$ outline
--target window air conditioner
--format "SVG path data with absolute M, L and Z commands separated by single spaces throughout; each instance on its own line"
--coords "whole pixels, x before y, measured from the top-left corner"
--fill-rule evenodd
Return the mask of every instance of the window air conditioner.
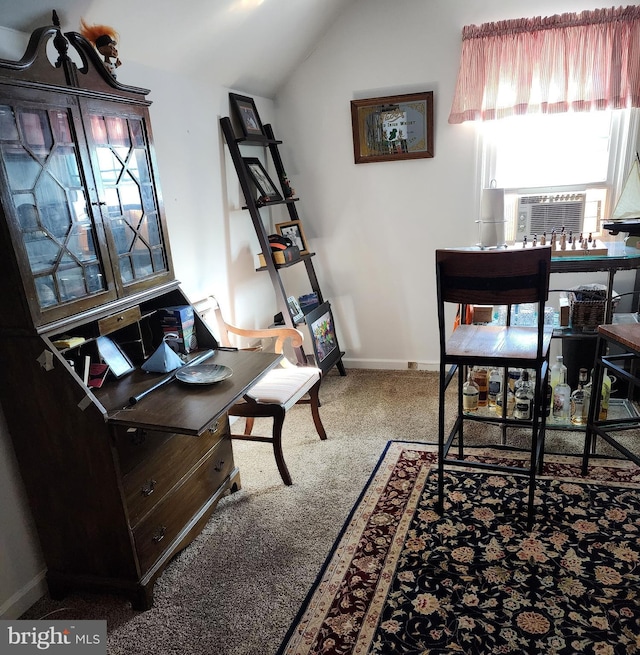
M 584 230 L 584 224 L 586 193 L 563 193 L 565 194 L 523 195 L 518 197 L 518 206 L 515 241 L 522 241 L 525 235 L 530 242 L 534 234 L 539 238 L 545 232 L 549 238 L 554 229 L 559 234 L 563 226 L 567 233 L 571 230 L 577 237 Z

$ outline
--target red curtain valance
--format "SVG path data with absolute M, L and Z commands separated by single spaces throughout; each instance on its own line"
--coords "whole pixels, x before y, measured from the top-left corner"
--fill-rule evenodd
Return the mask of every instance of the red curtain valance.
M 616 109 L 640 106 L 640 5 L 542 17 L 504 21 L 464 27 L 460 68 L 449 123 L 460 123 L 470 120 L 491 120 L 519 114 Z

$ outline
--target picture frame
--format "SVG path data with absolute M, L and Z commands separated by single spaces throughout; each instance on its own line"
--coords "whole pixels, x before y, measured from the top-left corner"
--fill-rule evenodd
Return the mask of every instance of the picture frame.
M 281 236 L 289 238 L 293 243 L 293 245 L 298 246 L 301 255 L 309 254 L 309 250 L 300 219 L 276 224 L 275 225 L 276 232 Z
M 289 296 L 287 299 L 287 303 L 293 323 L 296 324 L 304 322 L 304 314 L 301 308 L 297 298 L 294 296 Z
M 243 138 L 253 140 L 267 140 L 263 125 L 260 118 L 253 98 L 233 93 L 229 93 L 230 104 L 243 134 Z
M 312 344 L 317 367 L 321 369 L 325 375 L 341 358 L 341 353 L 335 329 L 335 325 L 331 309 L 330 303 L 326 300 L 316 308 L 306 314 L 305 319 L 309 332 Z
M 117 378 L 119 378 L 134 370 L 135 368 L 127 356 L 117 343 L 105 336 L 99 336 L 96 341 L 98 351 L 101 358 L 108 367 L 110 372 Z
M 425 91 L 416 93 L 357 100 L 351 100 L 351 113 L 355 163 L 394 161 L 434 157 L 433 98 L 433 91 Z
M 269 176 L 261 161 L 257 158 L 253 157 L 244 157 L 243 159 L 249 176 L 258 191 L 258 201 L 264 203 L 282 201 L 282 196 Z

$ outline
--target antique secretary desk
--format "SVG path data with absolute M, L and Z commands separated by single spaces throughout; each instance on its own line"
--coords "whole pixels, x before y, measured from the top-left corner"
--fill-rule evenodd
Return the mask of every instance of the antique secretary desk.
M 139 367 L 162 342 L 161 308 L 190 305 L 174 277 L 160 191 L 158 185 L 146 90 L 122 85 L 106 70 L 93 47 L 80 34 L 61 32 L 54 12 L 54 25 L 35 30 L 20 62 L 0 61 L 0 278 L 3 287 L 0 317 L 0 397 L 44 553 L 50 594 L 57 598 L 74 589 L 126 594 L 138 610 L 152 605 L 154 582 L 172 556 L 196 537 L 224 492 L 239 488 L 239 475 L 233 459 L 226 410 L 279 359 L 269 353 L 217 351 L 214 335 L 195 314 L 195 334 L 199 350 L 215 350 L 211 362 L 228 366 L 234 374 L 215 385 L 166 384 L 133 404 L 129 401 L 157 384 L 159 374 L 146 373 Z M 106 336 L 134 366 L 120 378 L 108 373 L 101 387 L 88 386 L 84 371 L 88 363 L 100 363 L 99 342 Z

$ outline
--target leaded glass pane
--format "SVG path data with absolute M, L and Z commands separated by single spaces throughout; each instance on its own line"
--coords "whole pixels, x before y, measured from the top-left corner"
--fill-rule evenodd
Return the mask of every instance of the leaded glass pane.
M 7 175 L 8 191 L 13 198 L 24 247 L 35 281 L 37 297 L 41 308 L 52 307 L 62 302 L 86 296 L 106 289 L 102 266 L 98 258 L 97 235 L 88 213 L 88 206 L 69 111 L 62 109 L 36 109 L 20 110 L 0 105 L 0 153 Z
M 25 234 L 25 245 L 32 272 L 36 274 L 49 270 L 53 267 L 60 253 L 61 249 L 59 245 L 44 232 L 40 231 Z

